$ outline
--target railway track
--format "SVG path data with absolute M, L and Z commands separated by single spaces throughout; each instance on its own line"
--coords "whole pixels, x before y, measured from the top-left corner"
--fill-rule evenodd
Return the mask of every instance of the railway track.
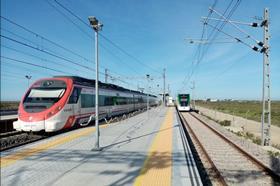
M 248 153 L 233 143 L 227 138 L 203 121 L 198 118 L 194 115 L 190 113 L 178 113 L 185 126 L 187 130 L 199 156 L 205 168 L 209 175 L 211 182 L 215 185 L 280 185 L 280 176 L 271 170 Z

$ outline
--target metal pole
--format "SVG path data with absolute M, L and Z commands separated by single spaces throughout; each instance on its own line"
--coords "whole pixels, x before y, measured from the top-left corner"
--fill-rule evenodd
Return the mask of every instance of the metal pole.
M 262 100 L 263 104 L 262 109 L 262 145 L 265 146 L 269 146 L 271 142 L 270 141 L 270 136 L 271 116 L 271 110 L 270 89 L 270 73 L 269 52 L 269 42 L 268 44 L 269 38 L 269 13 L 268 8 L 265 8 L 264 13 L 264 21 L 263 19 L 262 25 L 264 29 L 264 39 L 263 43 L 264 43 L 262 51 L 263 53 L 263 81 Z
M 101 149 L 99 145 L 99 135 L 100 137 L 99 128 L 99 89 L 98 85 L 99 81 L 99 69 L 98 52 L 98 30 L 99 32 L 102 28 L 103 24 L 102 24 L 94 17 L 91 16 L 88 18 L 91 25 L 95 32 L 95 55 L 96 71 L 95 88 L 95 118 L 96 136 L 96 140 L 94 150 L 100 151 Z
M 170 84 L 168 84 L 168 94 L 170 98 Z
M 26 79 L 28 80 L 28 84 L 27 88 L 29 88 L 30 82 L 30 78 L 31 80 L 32 76 L 25 75 Z
M 96 72 L 95 89 L 95 118 L 96 134 L 96 138 L 95 149 L 99 150 L 98 149 L 100 148 L 99 143 L 99 98 L 99 89 L 98 85 L 99 77 L 99 69 L 98 52 L 98 31 L 99 30 L 95 31 L 95 56 L 96 68 Z
M 149 119 L 149 75 L 148 74 L 146 75 L 147 79 L 147 116 Z
M 108 70 L 109 69 L 105 68 L 105 83 L 108 83 Z
M 164 67 L 163 72 L 163 105 L 164 107 L 166 102 L 165 99 L 166 99 L 165 94 L 165 73 L 166 69 Z
M 195 111 L 195 81 L 193 81 L 193 86 L 192 90 L 193 92 L 192 91 L 193 103 L 193 108 Z

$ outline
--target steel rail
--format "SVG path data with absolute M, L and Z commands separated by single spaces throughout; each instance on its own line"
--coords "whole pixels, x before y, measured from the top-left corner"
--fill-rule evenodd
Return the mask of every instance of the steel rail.
M 206 122 L 194 115 L 195 114 L 190 113 L 190 115 L 196 119 L 201 123 L 203 124 L 217 135 L 225 141 L 230 145 L 240 152 L 240 153 L 248 159 L 263 171 L 268 175 L 270 175 L 271 176 L 273 180 L 280 180 L 280 175 L 275 172 L 270 168 L 253 156 L 238 145 L 221 133 L 212 127 L 207 124 Z
M 193 139 L 194 140 L 195 140 L 204 155 L 209 163 L 210 163 L 211 167 L 211 168 L 214 172 L 214 176 L 215 181 L 219 182 L 222 185 L 228 185 L 224 179 L 224 178 L 221 174 L 217 167 L 215 165 L 213 161 L 212 160 L 204 147 L 201 142 L 196 135 L 189 125 L 189 124 L 181 113 L 177 110 L 179 116 L 181 120 L 184 125 L 183 125 L 186 129 L 191 135 Z
M 177 110 L 178 124 L 180 133 L 183 146 L 185 155 L 185 159 L 188 166 L 188 169 L 190 173 L 191 177 L 192 177 L 196 178 L 193 180 L 192 178 L 191 181 L 192 185 L 200 185 L 201 182 L 204 185 L 209 185 L 210 181 L 209 180 L 209 176 L 205 177 L 202 172 L 206 172 L 206 171 L 203 167 L 201 171 L 199 171 L 200 166 L 198 161 L 197 163 L 197 159 L 201 160 L 199 158 L 195 157 L 197 154 L 196 150 L 193 147 L 192 149 L 193 144 L 190 143 L 190 138 L 187 131 L 186 127 L 185 127 L 180 115 L 179 116 L 179 112 Z M 194 182 L 195 180 L 195 184 Z

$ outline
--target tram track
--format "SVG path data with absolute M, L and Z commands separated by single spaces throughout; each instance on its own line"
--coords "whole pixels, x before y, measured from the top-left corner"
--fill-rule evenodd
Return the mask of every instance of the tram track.
M 236 185 L 234 184 L 242 185 L 280 185 L 280 176 L 268 167 L 247 152 L 215 129 L 210 126 L 205 122 L 199 118 L 195 115 L 190 113 L 179 113 L 179 115 L 186 128 L 205 169 L 208 173 L 208 175 L 213 185 Z

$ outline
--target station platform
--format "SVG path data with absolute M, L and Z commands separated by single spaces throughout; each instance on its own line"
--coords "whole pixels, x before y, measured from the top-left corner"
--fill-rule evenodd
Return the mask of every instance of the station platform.
M 1 185 L 73 185 L 77 186 L 82 185 L 191 185 L 202 185 L 198 172 L 191 153 L 186 153 L 187 147 L 182 140 L 180 128 L 175 108 L 171 107 L 167 108 L 161 107 L 157 107 L 122 121 L 110 124 L 100 125 L 100 143 L 101 151 L 94 151 L 95 138 L 95 126 L 75 130 L 27 145 L 1 153 Z
M 6 120 L 10 120 L 17 119 L 18 115 L 17 114 L 14 114 L 10 115 L 2 115 L 4 116 L 0 115 L 0 121 Z

